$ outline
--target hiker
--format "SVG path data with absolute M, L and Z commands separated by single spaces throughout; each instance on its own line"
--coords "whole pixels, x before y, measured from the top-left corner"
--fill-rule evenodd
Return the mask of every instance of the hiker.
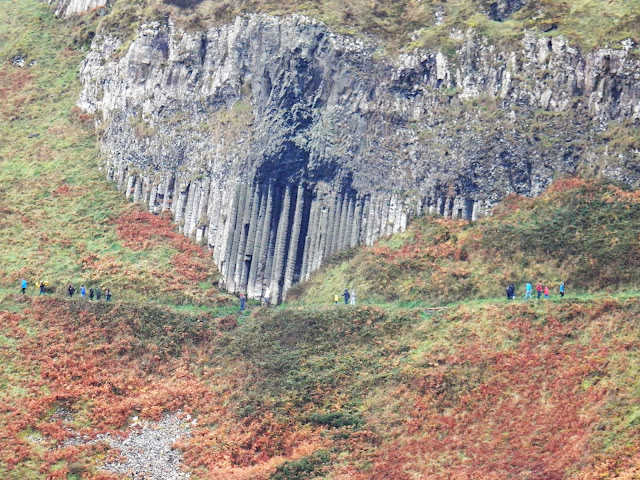
M 96 296 L 96 300 L 100 300 L 102 292 L 101 291 L 100 287 L 97 287 L 97 288 L 95 292 Z
M 343 294 L 342 295 L 344 298 L 344 302 L 346 306 L 349 302 L 350 298 L 350 294 L 348 290 L 349 289 L 345 289 Z
M 264 304 L 267 306 L 269 306 L 270 300 L 270 288 L 267 288 L 264 294 Z
M 506 292 L 508 300 L 511 300 L 515 299 L 515 286 L 512 282 L 511 285 L 510 283 L 506 289 Z
M 565 289 L 565 287 L 564 282 L 561 282 L 560 286 L 559 284 L 559 292 L 561 297 L 564 297 Z
M 531 299 L 532 297 L 532 284 L 529 282 L 528 283 L 527 281 L 525 289 L 526 288 L 524 299 Z
M 550 294 L 548 286 L 545 286 L 544 289 L 544 295 L 545 299 L 548 299 L 549 297 L 549 292 Z
M 334 296 L 334 303 L 337 305 L 339 301 L 339 297 L 336 293 Z
M 536 286 L 537 296 L 538 301 L 541 297 L 542 292 L 543 288 L 540 282 L 538 282 Z
M 85 286 L 83 284 L 81 287 L 81 291 L 80 291 L 82 299 L 83 298 L 85 298 L 86 292 Z
M 45 284 L 42 280 L 39 285 L 39 296 L 42 295 L 46 294 L 45 289 Z
M 109 289 L 106 290 L 106 296 L 105 294 L 106 301 L 111 301 L 111 293 Z
M 27 284 L 27 283 L 26 279 L 22 278 L 21 283 L 22 295 L 26 294 Z
M 356 304 L 356 292 L 354 288 L 351 292 L 350 303 L 350 304 L 355 306 Z
M 71 283 L 68 287 L 68 293 L 70 297 L 73 297 L 74 292 L 75 294 L 75 289 Z
M 245 308 L 245 298 L 244 294 L 241 293 L 239 297 L 240 299 L 240 312 L 243 312 Z
M 90 288 L 89 293 L 90 300 L 93 300 L 94 296 L 94 289 L 92 288 Z

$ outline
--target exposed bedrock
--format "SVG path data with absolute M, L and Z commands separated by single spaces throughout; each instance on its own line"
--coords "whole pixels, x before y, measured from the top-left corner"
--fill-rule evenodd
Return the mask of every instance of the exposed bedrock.
M 502 21 L 512 14 L 518 11 L 528 4 L 530 0 L 479 0 L 482 8 L 490 19 L 495 20 Z
M 95 8 L 106 6 L 115 0 L 48 0 L 49 4 L 55 4 L 55 14 L 58 16 L 70 16 L 86 12 Z
M 290 285 L 306 277 L 333 253 L 405 229 L 409 217 L 427 211 L 453 217 L 476 219 L 507 194 L 537 195 L 556 175 L 583 170 L 634 183 L 640 176 L 634 152 L 604 150 L 600 136 L 609 123 L 636 122 L 640 113 L 639 65 L 623 50 L 602 50 L 583 55 L 560 38 L 548 39 L 527 35 L 513 51 L 503 52 L 471 33 L 461 37 L 458 51 L 447 59 L 441 52 L 424 50 L 386 60 L 377 53 L 375 44 L 331 33 L 325 26 L 301 16 L 281 17 L 251 15 L 205 32 L 186 32 L 168 23 L 147 24 L 126 50 L 114 36 L 97 36 L 80 73 L 85 87 L 78 106 L 95 115 L 107 173 L 132 200 L 143 202 L 154 212 L 170 210 L 183 233 L 211 247 L 227 289 L 280 300 Z

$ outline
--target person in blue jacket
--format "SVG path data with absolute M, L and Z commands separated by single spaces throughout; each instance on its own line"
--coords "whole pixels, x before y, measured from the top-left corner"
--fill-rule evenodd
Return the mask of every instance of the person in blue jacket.
M 348 290 L 349 289 L 345 289 L 343 294 L 342 295 L 344 298 L 344 302 L 346 306 L 349 302 L 350 298 L 350 294 Z
M 26 294 L 27 285 L 27 281 L 23 278 L 21 281 L 21 284 L 22 294 Z
M 84 300 L 86 293 L 86 289 L 84 285 L 81 286 L 81 292 L 80 290 L 81 296 Z

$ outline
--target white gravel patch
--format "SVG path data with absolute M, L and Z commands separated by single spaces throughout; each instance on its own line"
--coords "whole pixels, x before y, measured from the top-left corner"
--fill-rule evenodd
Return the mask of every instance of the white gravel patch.
M 181 480 L 190 478 L 191 474 L 181 471 L 181 453 L 172 447 L 177 440 L 189 436 L 190 432 L 189 424 L 179 418 L 179 414 L 169 414 L 156 423 L 145 421 L 134 423 L 134 430 L 126 437 L 122 439 L 115 438 L 105 435 L 97 439 L 103 441 L 112 448 L 120 451 L 122 460 L 106 464 L 101 469 L 119 474 L 126 474 L 135 479 L 162 480 Z
M 67 440 L 64 445 L 104 443 L 112 449 L 119 451 L 121 457 L 116 461 L 104 464 L 99 469 L 137 480 L 184 480 L 190 478 L 190 474 L 181 470 L 182 454 L 171 446 L 180 438 L 188 438 L 191 434 L 191 426 L 196 424 L 189 415 L 184 416 L 179 412 L 172 414 L 168 414 L 158 422 L 140 421 L 135 416 L 130 426 L 132 430 L 125 438 L 119 438 L 106 434 L 99 435 L 92 439 L 77 437 Z

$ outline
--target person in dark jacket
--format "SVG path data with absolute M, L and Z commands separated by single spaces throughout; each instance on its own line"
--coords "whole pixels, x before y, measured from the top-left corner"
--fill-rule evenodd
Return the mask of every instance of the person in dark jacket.
M 39 285 L 40 291 L 39 290 L 39 295 L 44 295 L 46 294 L 45 289 L 45 285 L 44 281 L 41 281 Z
M 107 289 L 106 292 L 106 301 L 111 301 L 111 293 L 109 289 Z
M 70 297 L 73 297 L 74 292 L 75 294 L 75 289 L 71 283 L 68 287 L 68 293 Z
M 96 300 L 100 300 L 101 299 L 101 295 L 102 293 L 100 287 L 98 287 L 95 292 L 96 296 Z
M 513 298 L 514 290 L 513 284 L 509 284 L 506 288 L 506 295 L 508 300 L 510 300 Z
M 348 290 L 349 289 L 345 289 L 343 294 L 342 295 L 344 298 L 345 305 L 349 303 L 350 295 L 350 294 Z
M 90 300 L 93 300 L 94 296 L 94 289 L 92 288 L 90 288 L 89 292 L 89 296 Z

